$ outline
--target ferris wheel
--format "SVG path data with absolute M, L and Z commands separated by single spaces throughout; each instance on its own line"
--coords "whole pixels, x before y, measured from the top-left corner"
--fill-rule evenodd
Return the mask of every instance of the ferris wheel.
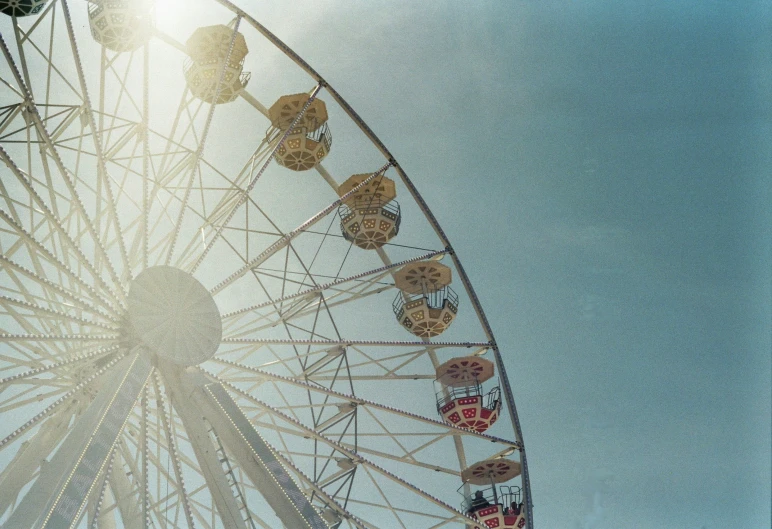
M 0 529 L 342 528 L 533 527 L 528 471 L 517 412 L 502 357 L 468 277 L 441 227 L 402 167 L 348 103 L 316 71 L 254 18 L 227 0 L 177 2 L 173 24 L 159 0 L 0 0 Z

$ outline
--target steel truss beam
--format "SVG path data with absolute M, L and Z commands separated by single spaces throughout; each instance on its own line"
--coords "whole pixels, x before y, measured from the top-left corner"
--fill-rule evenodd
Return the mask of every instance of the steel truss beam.
M 151 362 L 136 348 L 129 357 L 123 360 L 86 410 L 76 421 L 62 445 L 3 526 L 2 529 L 13 529 L 23 527 L 39 529 L 70 529 L 80 519 L 98 476 L 106 468 L 120 432 L 152 370 Z
M 266 501 L 286 526 L 295 529 L 328 529 L 327 525 L 321 518 L 278 459 L 270 446 L 266 444 L 225 390 L 219 384 L 210 382 L 203 374 L 178 370 L 173 379 L 179 381 L 180 389 L 185 388 L 182 400 L 175 403 L 175 407 L 194 406 L 196 411 L 191 410 L 184 412 L 192 418 L 196 414 L 203 415 L 212 426 L 225 445 L 238 461 L 240 466 L 261 493 Z M 168 374 L 165 379 L 171 379 Z

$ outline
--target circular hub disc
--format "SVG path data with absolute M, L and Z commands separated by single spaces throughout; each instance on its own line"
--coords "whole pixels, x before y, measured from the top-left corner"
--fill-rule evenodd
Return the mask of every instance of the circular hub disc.
M 222 338 L 222 324 L 218 309 L 209 291 L 190 274 L 169 266 L 155 266 L 145 270 L 132 281 L 129 293 L 128 310 L 129 320 L 138 339 L 158 355 L 177 364 L 189 366 L 198 364 L 209 359 L 215 354 Z

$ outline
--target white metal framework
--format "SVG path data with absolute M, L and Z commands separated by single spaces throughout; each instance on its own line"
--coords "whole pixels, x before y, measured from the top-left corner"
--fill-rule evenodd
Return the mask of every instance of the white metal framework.
M 487 527 L 462 509 L 461 474 L 472 462 L 519 455 L 522 475 L 510 485 L 521 486 L 529 528 L 532 517 L 527 463 L 514 399 L 501 354 L 469 279 L 442 229 L 401 166 L 344 99 L 303 60 L 252 17 L 227 0 L 178 3 L 191 11 L 174 24 L 153 16 L 152 4 L 146 2 L 65 0 L 2 2 L 0 18 L 0 519 L 0 529 L 49 528 L 384 528 Z M 484 433 L 452 426 L 436 412 L 435 369 L 450 358 L 481 354 L 494 362 L 503 401 L 500 419 Z M 395 275 L 405 264 L 435 260 L 449 266 L 458 298 L 440 336 L 423 339 L 394 318 Z M 340 205 L 387 176 L 396 183 L 400 229 L 369 249 L 341 231 Z M 222 65 L 201 51 L 192 60 L 185 42 L 197 28 L 211 25 Z M 306 92 L 292 121 L 277 128 L 267 110 L 281 96 Z M 313 156 L 293 169 L 273 158 L 305 143 Z M 329 117 L 323 128 L 304 126 L 304 111 L 323 100 Z M 362 173 L 370 175 L 341 196 L 337 184 Z M 363 227 L 368 221 L 367 207 L 361 207 Z M 35 13 L 16 16 L 26 6 Z

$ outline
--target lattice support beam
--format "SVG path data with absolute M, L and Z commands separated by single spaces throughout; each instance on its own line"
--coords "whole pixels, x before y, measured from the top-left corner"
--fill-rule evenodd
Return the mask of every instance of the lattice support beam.
M 52 459 L 43 469 L 39 477 L 2 527 L 2 529 L 27 528 L 68 529 L 75 525 L 82 515 L 99 475 L 109 462 L 112 451 L 131 411 L 152 370 L 151 362 L 136 349 L 130 356 L 120 362 L 86 411 L 76 420 L 69 434 Z
M 187 394 L 184 400 L 188 406 L 194 406 L 207 420 L 213 427 L 224 444 L 285 526 L 295 529 L 328 529 L 327 525 L 292 478 L 270 447 L 253 427 L 248 419 L 220 384 L 210 382 L 203 374 L 178 371 L 178 384 Z

